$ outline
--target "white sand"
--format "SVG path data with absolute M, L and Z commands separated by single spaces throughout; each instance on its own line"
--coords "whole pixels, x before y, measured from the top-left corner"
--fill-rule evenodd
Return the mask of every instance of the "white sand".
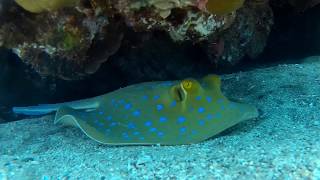
M 223 76 L 224 91 L 227 96 L 254 104 L 262 111 L 259 118 L 242 123 L 228 130 L 219 136 L 199 144 L 179 146 L 136 146 L 112 147 L 98 144 L 85 136 L 77 129 L 52 125 L 52 115 L 38 119 L 28 119 L 0 125 L 0 179 L 121 179 L 249 179 L 320 179 L 320 58 L 314 57 L 302 64 L 283 65 Z

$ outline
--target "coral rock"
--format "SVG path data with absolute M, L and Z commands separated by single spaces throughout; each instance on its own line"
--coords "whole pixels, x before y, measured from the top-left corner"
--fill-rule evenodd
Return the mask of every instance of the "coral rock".
M 190 43 L 195 45 L 204 44 L 211 62 L 225 64 L 235 64 L 245 55 L 256 57 L 260 54 L 265 45 L 272 23 L 272 14 L 266 0 L 232 0 L 228 1 L 212 0 L 104 0 L 16 0 L 7 11 L 0 10 L 0 45 L 13 50 L 25 63 L 31 65 L 41 76 L 52 76 L 67 79 L 78 79 L 96 72 L 102 63 L 106 62 L 111 55 L 115 54 L 120 47 L 124 38 L 129 31 L 145 34 L 157 32 L 165 33 L 174 43 Z M 125 41 L 131 46 L 133 42 Z
M 256 58 L 263 51 L 273 24 L 273 14 L 271 9 L 266 1 L 259 3 L 255 0 L 251 0 L 246 2 L 243 8 L 239 9 L 235 20 L 231 26 L 217 37 L 218 36 L 211 36 L 208 43 L 207 51 L 212 63 L 225 66 L 232 66 L 236 64 L 246 55 L 252 58 Z M 223 41 L 223 53 L 221 53 L 221 38 Z

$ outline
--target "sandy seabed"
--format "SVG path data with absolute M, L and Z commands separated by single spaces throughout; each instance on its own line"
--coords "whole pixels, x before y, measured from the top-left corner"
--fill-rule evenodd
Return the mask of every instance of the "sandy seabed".
M 223 92 L 229 97 L 255 105 L 259 108 L 260 114 L 258 118 L 244 122 L 224 132 L 218 136 L 198 144 L 178 146 L 108 146 L 99 144 L 88 138 L 78 129 L 53 125 L 53 116 L 47 116 L 36 119 L 26 119 L 0 125 L 0 179 L 41 179 L 45 180 L 54 179 L 153 179 L 264 179 L 320 179 L 320 57 L 310 57 L 298 64 L 285 64 L 222 76 L 223 82 Z

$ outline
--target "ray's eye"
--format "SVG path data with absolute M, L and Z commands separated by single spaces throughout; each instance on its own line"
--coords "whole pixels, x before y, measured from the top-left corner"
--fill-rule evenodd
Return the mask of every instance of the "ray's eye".
M 188 80 L 185 80 L 182 82 L 182 86 L 187 90 L 192 88 L 192 81 Z
M 201 89 L 201 87 L 197 80 L 191 79 L 186 79 L 180 82 L 180 83 L 175 85 L 170 89 L 170 93 L 173 98 L 178 102 L 181 102 L 187 99 L 187 96 L 192 95 L 190 96 L 194 96 L 198 94 Z
M 193 79 L 186 79 L 182 81 L 180 85 L 181 88 L 185 91 L 187 92 L 185 93 L 190 93 L 194 94 L 198 93 L 199 89 L 201 89 L 199 82 Z

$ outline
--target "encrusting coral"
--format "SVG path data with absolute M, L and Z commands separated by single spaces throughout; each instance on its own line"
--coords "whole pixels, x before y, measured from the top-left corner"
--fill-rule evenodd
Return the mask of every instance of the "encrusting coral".
M 244 3 L 243 8 L 241 8 L 237 11 L 237 15 L 234 20 L 230 27 L 222 32 L 216 36 L 210 36 L 208 40 L 207 53 L 211 62 L 217 65 L 228 66 L 233 66 L 237 64 L 244 56 L 248 56 L 253 59 L 257 57 L 263 50 L 267 42 L 268 35 L 271 31 L 271 28 L 273 24 L 273 13 L 271 9 L 268 4 L 268 0 L 248 0 Z
M 228 62 L 228 57 L 232 57 L 236 63 L 247 51 L 251 54 L 257 54 L 261 51 L 255 51 L 252 45 L 253 39 L 258 39 L 264 42 L 270 31 L 272 16 L 265 16 L 263 14 L 247 12 L 269 11 L 268 3 L 264 7 L 250 6 L 250 3 L 258 0 L 233 0 L 227 1 L 209 0 L 16 0 L 0 18 L 0 45 L 14 51 L 25 63 L 31 65 L 41 76 L 52 76 L 64 79 L 78 79 L 94 72 L 118 50 L 127 31 L 132 31 L 136 33 L 164 32 L 175 42 L 180 43 L 191 42 L 195 44 L 201 44 L 208 49 L 208 55 L 215 58 L 212 62 L 220 61 L 219 63 Z M 239 51 L 230 51 L 237 47 Z M 258 49 L 263 49 L 263 45 Z

